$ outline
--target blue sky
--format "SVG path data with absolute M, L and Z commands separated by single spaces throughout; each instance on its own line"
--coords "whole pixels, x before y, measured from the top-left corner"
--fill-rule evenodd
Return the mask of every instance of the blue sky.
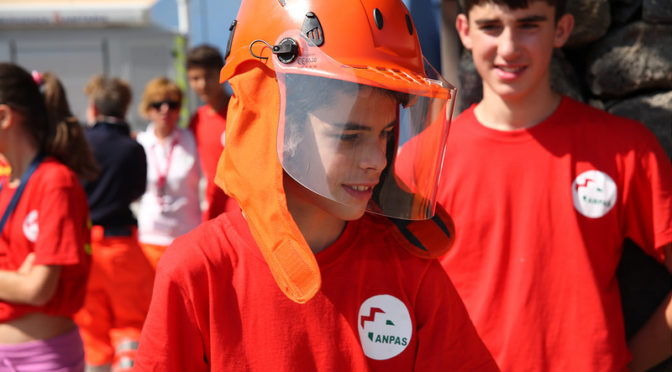
M 225 51 L 229 33 L 228 28 L 231 23 L 236 17 L 240 4 L 240 0 L 189 0 L 190 30 L 189 45 L 192 46 L 202 43 L 208 43 L 218 47 L 223 54 Z M 177 4 L 177 0 L 159 0 L 152 9 L 151 16 L 154 22 L 170 29 L 177 29 L 178 21 Z

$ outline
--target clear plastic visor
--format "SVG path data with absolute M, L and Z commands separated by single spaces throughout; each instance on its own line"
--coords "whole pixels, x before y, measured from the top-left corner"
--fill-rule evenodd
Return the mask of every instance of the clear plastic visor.
M 278 155 L 285 172 L 303 186 L 322 196 L 347 206 L 360 206 L 371 212 L 401 219 L 430 219 L 434 213 L 436 190 L 453 105 L 454 89 L 426 62 L 428 77 L 421 81 L 406 81 L 386 76 L 370 78 L 359 69 L 345 66 L 332 60 L 312 47 L 309 56 L 311 63 L 300 64 L 301 57 L 288 65 L 275 60 L 280 92 L 280 118 L 277 142 Z

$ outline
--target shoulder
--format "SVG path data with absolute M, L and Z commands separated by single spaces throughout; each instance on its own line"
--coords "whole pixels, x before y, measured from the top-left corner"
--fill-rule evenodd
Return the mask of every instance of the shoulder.
M 148 132 L 148 130 L 143 130 L 145 131 L 138 132 L 135 139 L 136 139 L 137 142 L 143 146 L 146 146 L 149 139 L 151 135 Z
M 477 121 L 474 114 L 474 110 L 477 104 L 472 104 L 472 105 L 458 114 L 452 119 L 451 124 L 451 129 L 457 126 L 461 126 L 469 124 Z
M 79 181 L 75 173 L 66 166 L 55 159 L 47 156 L 42 162 L 35 172 L 33 177 L 46 185 L 56 187 L 71 187 L 74 185 L 79 185 Z
M 240 240 L 235 232 L 236 228 L 231 218 L 224 213 L 217 218 L 204 222 L 189 232 L 175 239 L 162 256 L 157 270 L 174 274 L 180 276 L 190 277 L 199 276 L 211 271 L 217 271 L 218 276 L 230 274 L 223 271 L 231 271 L 240 254 L 245 252 L 240 248 L 247 243 Z
M 610 113 L 606 111 L 575 100 L 568 97 L 563 97 L 563 104 L 561 107 L 564 111 L 562 114 L 573 127 L 575 132 L 589 140 L 602 143 L 607 142 L 619 147 L 625 147 L 629 149 L 638 149 L 646 150 L 654 146 L 660 147 L 659 142 L 652 131 L 639 121 Z
M 80 181 L 75 173 L 66 166 L 52 158 L 47 157 L 40 165 L 28 182 L 25 192 L 26 198 L 37 203 L 43 203 L 49 200 L 61 203 L 69 203 L 73 202 L 79 204 L 84 208 L 88 209 L 88 205 L 86 202 L 86 194 Z
M 182 128 L 177 128 L 176 130 L 178 131 L 179 135 L 179 141 L 183 143 L 191 145 L 192 144 L 196 145 L 195 144 L 195 138 L 193 133 L 191 130 Z
M 194 131 L 196 130 L 199 123 L 203 114 L 203 109 L 205 105 L 199 107 L 190 118 L 189 127 L 190 130 Z
M 395 228 L 392 222 L 387 218 L 383 216 L 366 213 L 361 220 L 360 232 L 367 236 L 363 238 L 367 241 L 368 249 L 377 250 L 371 254 L 380 257 L 386 257 L 397 262 L 402 269 L 402 275 L 412 277 L 421 278 L 425 276 L 432 266 L 441 269 L 436 260 L 427 258 L 423 258 L 412 253 L 406 248 L 410 243 L 407 241 L 401 241 L 402 237 L 393 231 Z
M 639 122 L 635 120 L 612 114 L 604 110 L 576 100 L 569 97 L 563 97 L 563 101 L 558 109 L 566 119 L 572 118 L 574 122 L 584 125 L 602 126 L 607 125 L 613 128 L 622 126 L 634 130 L 640 130 L 645 127 Z

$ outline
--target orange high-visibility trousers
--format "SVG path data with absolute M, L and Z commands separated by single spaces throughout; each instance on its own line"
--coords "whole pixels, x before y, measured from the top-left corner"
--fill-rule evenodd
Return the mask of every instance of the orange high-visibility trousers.
M 84 306 L 75 316 L 84 343 L 86 364 L 90 366 L 111 365 L 119 361 L 120 353 L 124 355 L 127 365 L 128 345 L 134 345 L 136 350 L 140 334 L 150 303 L 154 276 L 154 269 L 143 253 L 137 241 L 137 229 L 133 227 L 129 236 L 106 236 L 103 226 L 93 226 L 91 243 L 92 247 L 91 269 Z
M 152 244 L 144 243 L 139 243 L 142 250 L 145 256 L 152 266 L 155 271 L 157 266 L 157 265 L 160 258 L 167 248 L 169 246 L 164 246 Z

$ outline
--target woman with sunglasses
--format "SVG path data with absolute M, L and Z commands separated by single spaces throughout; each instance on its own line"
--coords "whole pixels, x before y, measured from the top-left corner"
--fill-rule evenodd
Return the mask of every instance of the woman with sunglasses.
M 178 86 L 166 77 L 157 77 L 149 82 L 145 87 L 139 109 L 142 116 L 150 120 L 146 130 L 137 135 L 137 140 L 144 148 L 147 158 L 147 189 L 141 199 L 138 214 L 138 234 L 142 249 L 154 267 L 167 246 L 177 237 L 191 230 L 200 223 L 201 215 L 199 196 L 199 184 L 201 173 L 195 140 L 190 131 L 177 127 L 183 93 Z

